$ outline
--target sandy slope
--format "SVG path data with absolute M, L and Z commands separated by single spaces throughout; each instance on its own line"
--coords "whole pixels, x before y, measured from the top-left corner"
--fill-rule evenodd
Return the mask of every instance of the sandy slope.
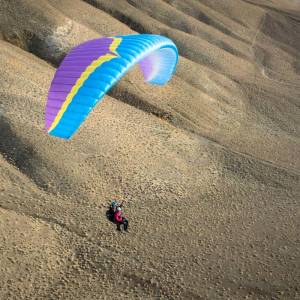
M 294 299 L 300 298 L 300 242 L 299 134 L 300 112 L 299 107 L 300 85 L 300 8 L 297 1 L 230 1 L 210 0 L 160 1 L 44 0 L 0 1 L 0 287 L 0 299 L 111 299 L 116 294 L 124 298 L 155 299 Z M 135 31 L 164 34 L 172 38 L 178 46 L 181 55 L 176 75 L 167 86 L 159 88 L 146 85 L 136 68 L 114 87 L 86 121 L 70 142 L 48 137 L 43 131 L 45 103 L 48 89 L 56 67 L 71 46 L 102 35 L 127 34 Z M 106 205 L 113 196 L 126 200 L 126 213 L 130 221 L 130 234 L 119 234 L 105 218 Z

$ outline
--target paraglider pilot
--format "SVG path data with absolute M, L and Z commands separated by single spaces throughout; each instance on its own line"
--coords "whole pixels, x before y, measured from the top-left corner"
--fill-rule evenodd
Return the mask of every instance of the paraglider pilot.
M 128 229 L 128 220 L 124 217 L 121 215 L 123 214 L 121 206 L 117 206 L 116 211 L 114 214 L 114 219 L 117 225 L 117 230 L 120 231 L 121 231 L 121 225 L 123 225 L 124 230 L 127 231 Z
M 123 208 L 123 202 L 120 204 L 115 200 L 111 202 L 109 209 L 106 214 L 109 220 L 117 225 L 117 230 L 120 231 L 121 231 L 121 225 L 123 225 L 124 231 L 127 231 L 128 229 L 128 221 L 123 215 L 122 206 Z

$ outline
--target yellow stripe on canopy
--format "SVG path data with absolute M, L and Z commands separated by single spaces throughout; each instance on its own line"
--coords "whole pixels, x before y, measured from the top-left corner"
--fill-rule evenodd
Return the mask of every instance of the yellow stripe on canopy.
M 93 61 L 84 71 L 76 82 L 67 96 L 66 99 L 60 109 L 52 123 L 50 128 L 48 129 L 48 133 L 50 133 L 59 123 L 65 112 L 80 88 L 88 78 L 95 70 L 97 68 L 105 62 L 112 60 L 110 59 L 116 58 L 118 54 L 117 54 L 116 50 L 119 45 L 120 44 L 122 39 L 120 38 L 113 38 L 113 41 L 110 46 L 109 49 L 113 54 L 108 53 L 99 57 L 99 58 Z

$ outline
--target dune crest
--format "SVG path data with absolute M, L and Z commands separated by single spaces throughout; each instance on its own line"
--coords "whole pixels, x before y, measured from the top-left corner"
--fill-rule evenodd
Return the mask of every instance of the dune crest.
M 298 1 L 214 0 L 130 0 L 126 1 L 86 0 L 21 0 L 0 0 L 0 291 L 0 299 L 111 299 L 117 295 L 126 299 L 299 299 L 300 274 L 299 215 L 300 181 L 300 82 L 300 9 Z M 48 136 L 44 130 L 44 113 L 48 90 L 56 68 L 71 48 L 85 41 L 103 36 L 137 33 L 164 34 L 177 44 L 180 56 L 176 76 L 165 86 L 160 88 L 146 84 L 138 68 L 131 70 L 108 94 L 89 116 L 73 138 L 68 142 Z M 130 223 L 129 234 L 118 233 L 105 216 L 108 202 L 115 197 L 125 200 L 125 211 Z

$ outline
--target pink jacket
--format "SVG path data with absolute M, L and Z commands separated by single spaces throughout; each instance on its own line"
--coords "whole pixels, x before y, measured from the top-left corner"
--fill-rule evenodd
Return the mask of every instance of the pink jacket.
M 122 222 L 122 218 L 121 214 L 122 216 L 122 211 L 120 210 L 118 211 L 116 211 L 114 215 L 114 218 L 116 222 Z

